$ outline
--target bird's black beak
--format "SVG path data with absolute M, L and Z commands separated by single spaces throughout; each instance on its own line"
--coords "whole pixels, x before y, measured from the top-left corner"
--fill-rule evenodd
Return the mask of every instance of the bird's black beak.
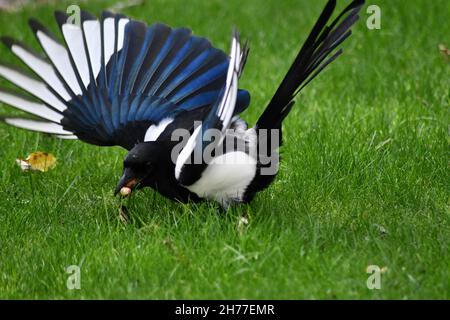
M 131 190 L 136 186 L 139 184 L 140 180 L 136 178 L 135 174 L 129 169 L 124 169 L 124 172 L 117 185 L 114 192 L 114 196 L 115 196 L 124 188 L 128 188 Z

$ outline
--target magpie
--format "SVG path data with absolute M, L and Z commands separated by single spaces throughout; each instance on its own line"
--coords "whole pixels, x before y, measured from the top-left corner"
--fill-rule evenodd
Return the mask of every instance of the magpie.
M 234 203 L 248 203 L 260 191 L 268 187 L 274 180 L 278 172 L 279 160 L 278 151 L 282 141 L 282 122 L 292 108 L 297 94 L 326 67 L 343 52 L 338 48 L 351 34 L 351 28 L 358 19 L 364 0 L 354 0 L 330 23 L 337 0 L 329 0 L 274 95 L 252 128 L 239 116 L 250 105 L 250 93 L 237 85 L 249 55 L 248 43 L 242 45 L 237 30 L 233 31 L 230 54 L 213 47 L 207 39 L 193 35 L 191 30 L 186 28 L 173 28 L 158 22 L 150 26 L 122 15 L 104 11 L 100 19 L 82 10 L 80 24 L 72 24 L 65 13 L 57 11 L 55 17 L 63 37 L 63 44 L 47 29 L 35 19 L 30 19 L 29 24 L 44 54 L 37 53 L 22 43 L 9 37 L 1 37 L 2 42 L 28 67 L 26 71 L 4 63 L 0 63 L 0 75 L 27 94 L 0 87 L 0 101 L 27 113 L 29 117 L 2 116 L 1 121 L 16 127 L 49 134 L 62 139 L 77 139 L 97 146 L 121 146 L 129 151 L 123 162 L 123 173 L 114 192 L 126 196 L 136 189 L 150 187 L 166 197 L 183 203 L 209 200 L 219 202 L 224 208 Z

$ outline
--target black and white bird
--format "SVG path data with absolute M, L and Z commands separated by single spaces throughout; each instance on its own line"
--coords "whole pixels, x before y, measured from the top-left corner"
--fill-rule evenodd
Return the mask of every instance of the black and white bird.
M 356 22 L 364 0 L 354 0 L 328 25 L 336 5 L 336 0 L 329 0 L 291 67 L 255 126 L 250 128 L 239 116 L 250 104 L 249 92 L 238 88 L 238 81 L 242 73 L 249 51 L 247 45 L 241 46 L 238 33 L 233 31 L 230 56 L 215 48 L 207 39 L 192 35 L 191 30 L 184 28 L 173 29 L 159 22 L 150 26 L 122 15 L 104 12 L 100 20 L 86 12 L 82 12 L 80 25 L 69 23 L 68 16 L 60 11 L 55 13 L 65 44 L 60 43 L 39 21 L 31 19 L 29 23 L 45 55 L 38 54 L 20 42 L 7 37 L 2 38 L 3 42 L 34 74 L 0 63 L 0 75 L 30 95 L 24 95 L 0 87 L 0 101 L 30 114 L 36 117 L 1 117 L 3 121 L 12 126 L 45 133 L 64 139 L 77 139 L 99 146 L 120 146 L 130 151 L 123 161 L 123 175 L 114 191 L 125 195 L 138 188 L 150 187 L 168 198 L 182 202 L 208 200 L 216 201 L 225 207 L 233 203 L 248 202 L 273 181 L 278 171 L 278 148 L 281 144 L 281 124 L 293 106 L 295 96 L 330 63 L 343 52 L 337 47 L 352 34 L 350 28 Z

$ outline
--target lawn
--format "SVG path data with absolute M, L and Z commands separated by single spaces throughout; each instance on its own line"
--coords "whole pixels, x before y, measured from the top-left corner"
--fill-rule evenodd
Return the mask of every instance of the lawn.
M 450 4 L 447 0 L 414 0 L 408 1 L 368 0 L 381 8 L 381 30 L 368 30 L 365 9 L 352 37 L 344 46 L 345 54 L 304 90 L 284 125 L 281 174 L 271 187 L 257 196 L 252 203 L 222 213 L 215 204 L 185 205 L 170 202 L 149 189 L 139 193 L 122 203 L 128 208 L 129 222 L 124 224 L 119 218 L 120 200 L 112 194 L 122 169 L 123 150 L 119 148 L 100 148 L 77 141 L 63 141 L 0 124 L 0 298 L 50 298 L 229 299 L 397 299 L 450 298 L 449 121 L 449 64 L 438 51 L 438 43 L 450 45 L 448 15 Z M 189 26 L 197 34 L 209 37 L 215 46 L 228 51 L 232 27 L 236 25 L 244 37 L 250 39 L 251 53 L 240 85 L 252 93 L 252 104 L 243 117 L 252 125 L 273 94 L 326 1 L 292 0 L 189 0 L 150 0 L 141 5 L 122 9 L 123 14 L 148 22 L 161 21 L 174 26 Z M 37 17 L 56 32 L 53 11 L 77 2 L 73 0 L 26 6 L 16 12 L 0 12 L 0 34 L 12 36 L 38 46 L 26 22 L 30 16 Z M 59 160 L 55 169 L 45 173 L 23 173 L 14 160 L 37 150 L 54 153 Z M 69 276 L 65 269 L 73 264 L 81 268 L 81 290 L 69 290 L 65 284 Z M 381 288 L 372 290 L 366 286 L 369 265 L 381 267 Z M 113 5 L 114 1 L 84 1 L 79 6 L 97 14 Z M 3 46 L 0 50 L 1 61 L 18 62 Z M 15 113 L 10 107 L 0 105 L 0 114 Z

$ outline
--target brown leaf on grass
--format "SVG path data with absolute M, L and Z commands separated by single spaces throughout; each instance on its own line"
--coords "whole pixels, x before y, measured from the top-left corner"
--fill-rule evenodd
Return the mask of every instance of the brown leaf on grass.
M 53 154 L 45 152 L 34 152 L 29 155 L 26 159 L 16 159 L 17 164 L 20 166 L 23 171 L 30 171 L 28 170 L 46 172 L 51 169 L 53 169 L 56 165 L 56 158 Z

